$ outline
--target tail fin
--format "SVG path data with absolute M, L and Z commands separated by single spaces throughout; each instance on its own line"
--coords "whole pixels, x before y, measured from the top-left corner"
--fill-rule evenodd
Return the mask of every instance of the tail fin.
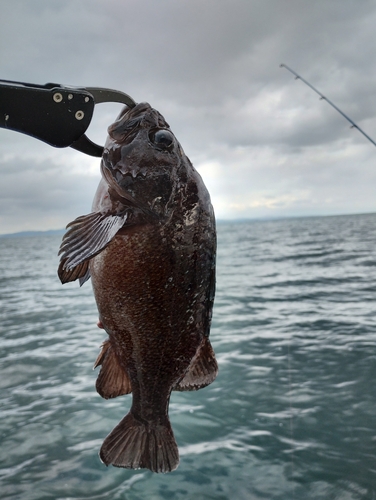
M 111 464 L 114 466 L 134 469 L 143 468 L 147 468 L 154 472 L 161 472 L 165 473 L 175 470 L 179 463 L 179 454 L 177 446 L 170 423 L 167 419 L 164 424 L 150 424 L 141 422 L 134 417 L 132 413 L 128 413 L 106 438 L 103 443 L 100 452 L 100 459 L 107 465 Z

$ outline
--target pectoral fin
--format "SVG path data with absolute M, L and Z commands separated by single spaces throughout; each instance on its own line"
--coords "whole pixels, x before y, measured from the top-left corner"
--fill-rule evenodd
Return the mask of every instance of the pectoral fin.
M 64 269 L 65 260 L 61 260 L 58 270 L 58 275 L 60 279 L 63 284 L 69 282 L 76 281 L 74 280 L 78 279 L 81 287 L 90 277 L 90 271 L 88 266 L 89 262 L 88 260 L 76 266 L 71 270 Z
M 216 377 L 218 372 L 218 367 L 214 352 L 210 343 L 209 339 L 205 337 L 190 365 L 188 371 L 180 382 L 173 387 L 173 390 L 179 391 L 198 390 L 212 383 Z
M 68 230 L 64 236 L 59 252 L 61 259 L 58 273 L 60 280 L 64 283 L 80 278 L 81 286 L 90 276 L 88 269 L 88 261 L 94 256 L 101 252 L 110 242 L 116 234 L 123 226 L 127 219 L 127 213 L 120 215 L 113 215 L 97 213 L 92 213 L 78 218 L 66 226 Z

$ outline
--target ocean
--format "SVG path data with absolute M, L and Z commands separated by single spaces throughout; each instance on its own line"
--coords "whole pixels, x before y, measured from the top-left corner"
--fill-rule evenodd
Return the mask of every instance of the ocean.
M 0 320 L 1 338 L 0 361 L 0 499 L 41 500 L 121 500 L 210 500 L 289 500 L 294 499 L 357 500 L 376 499 L 376 318 L 375 303 L 376 281 L 376 214 L 218 223 L 217 289 L 211 338 L 219 363 L 219 374 L 213 385 L 196 392 L 172 393 L 170 415 L 181 457 L 179 468 L 170 474 L 156 474 L 143 470 L 134 471 L 104 466 L 97 455 L 102 441 L 130 408 L 131 395 L 105 401 L 95 391 L 96 372 L 91 369 L 106 334 L 96 327 L 97 313 L 90 282 L 80 288 L 76 283 L 61 285 L 56 274 L 60 237 L 55 235 L 0 238 Z

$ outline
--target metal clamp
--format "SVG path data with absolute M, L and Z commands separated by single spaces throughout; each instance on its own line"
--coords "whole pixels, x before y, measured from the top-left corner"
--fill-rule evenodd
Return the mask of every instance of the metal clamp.
M 4 80 L 0 80 L 0 127 L 29 135 L 57 148 L 70 147 L 86 154 L 97 157 L 102 156 L 103 148 L 90 140 L 85 134 L 90 124 L 93 114 L 95 104 L 106 102 L 115 102 L 122 103 L 132 108 L 137 104 L 129 95 L 119 91 L 103 88 L 82 88 L 63 86 L 59 84 L 51 83 L 44 85 L 38 85 Z

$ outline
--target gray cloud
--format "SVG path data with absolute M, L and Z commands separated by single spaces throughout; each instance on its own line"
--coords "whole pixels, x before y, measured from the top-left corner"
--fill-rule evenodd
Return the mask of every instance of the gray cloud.
M 331 99 L 372 136 L 376 137 L 376 103 L 373 86 L 376 76 L 374 53 L 376 7 L 373 1 L 339 0 L 308 2 L 297 0 L 179 0 L 127 0 L 87 0 L 58 2 L 54 0 L 15 0 L 3 5 L 0 23 L 0 59 L 2 78 L 37 83 L 55 82 L 81 86 L 101 86 L 123 90 L 139 101 L 147 100 L 163 114 L 209 186 L 218 217 L 238 217 L 374 211 L 374 147 L 326 103 L 278 64 L 284 61 Z M 0 177 L 1 207 L 0 231 L 60 227 L 89 208 L 99 173 L 99 161 L 85 158 L 69 150 L 55 150 L 27 137 L 0 130 Z M 107 128 L 119 110 L 114 104 L 97 106 L 89 137 L 103 144 Z
M 61 228 L 79 215 L 90 212 L 92 198 L 99 180 L 99 175 L 89 175 L 81 171 L 74 171 L 65 165 L 58 163 L 52 158 L 48 160 L 43 160 L 14 157 L 0 163 L 1 174 L 0 195 L 0 226 L 4 232 L 13 232 L 15 226 L 19 231 L 37 227 L 53 229 Z

